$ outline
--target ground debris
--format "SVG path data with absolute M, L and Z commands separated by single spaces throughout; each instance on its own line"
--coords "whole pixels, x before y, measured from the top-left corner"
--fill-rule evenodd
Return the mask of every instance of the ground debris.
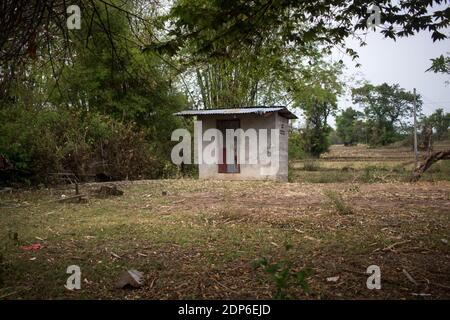
M 103 185 L 98 189 L 94 191 L 94 194 L 99 197 L 117 196 L 121 196 L 125 193 L 121 190 L 117 189 L 117 186 L 109 186 Z
M 60 202 L 69 202 L 84 203 L 88 202 L 86 194 L 76 194 L 78 195 L 68 196 L 62 195 L 61 198 L 60 198 L 55 201 Z
M 340 276 L 335 276 L 333 277 L 328 277 L 325 279 L 329 282 L 337 282 L 339 280 Z
M 39 243 L 34 243 L 36 244 L 33 244 L 29 246 L 22 246 L 21 249 L 25 251 L 37 251 L 41 249 L 42 247 L 43 246 Z
M 402 271 L 409 281 L 413 283 L 413 284 L 417 286 L 418 284 L 416 280 L 410 275 L 406 269 L 402 269 Z
M 119 289 L 122 289 L 127 287 L 138 288 L 142 286 L 144 281 L 143 278 L 143 274 L 140 272 L 136 270 L 132 269 L 132 270 L 123 271 L 119 276 L 117 281 L 116 282 L 115 287 Z

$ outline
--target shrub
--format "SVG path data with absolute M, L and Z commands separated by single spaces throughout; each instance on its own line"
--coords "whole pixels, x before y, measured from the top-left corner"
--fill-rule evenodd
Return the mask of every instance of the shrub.
M 14 167 L 18 180 L 23 181 L 29 180 L 34 183 L 45 182 L 51 182 L 50 174 L 56 172 L 69 171 L 78 176 L 81 180 L 86 177 L 101 173 L 113 179 L 124 179 L 153 178 L 161 176 L 166 169 L 167 161 L 161 161 L 165 156 L 150 143 L 145 132 L 139 129 L 132 123 L 125 124 L 104 115 L 52 110 L 37 110 L 31 111 L 18 108 L 5 108 L 0 111 L 0 115 L 4 120 L 0 125 L 0 151 Z

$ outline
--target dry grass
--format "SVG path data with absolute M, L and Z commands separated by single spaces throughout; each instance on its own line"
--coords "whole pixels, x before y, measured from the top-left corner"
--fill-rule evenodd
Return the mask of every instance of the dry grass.
M 320 159 L 314 160 L 309 159 L 303 160 L 293 160 L 290 164 L 290 181 L 298 182 L 319 183 L 332 183 L 337 182 L 360 183 L 408 182 L 414 167 L 414 159 L 412 151 L 406 147 L 399 147 L 369 148 L 365 145 L 361 145 L 350 147 L 345 147 L 341 145 L 335 145 L 330 148 L 330 152 L 323 155 Z M 450 161 L 441 161 L 428 170 L 420 180 L 427 181 L 450 181 Z M 434 148 L 436 151 L 450 148 L 450 141 L 437 143 Z M 422 154 L 421 159 L 426 155 Z
M 0 273 L 3 281 L 0 296 L 7 299 L 53 298 L 137 299 L 142 298 L 165 299 L 192 298 L 272 298 L 275 287 L 266 274 L 251 267 L 253 260 L 266 256 L 273 261 L 284 258 L 292 261 L 294 270 L 311 269 L 312 273 L 307 280 L 311 289 L 309 296 L 296 286 L 288 288 L 290 296 L 303 299 L 322 298 L 419 298 L 412 293 L 425 293 L 434 299 L 450 297 L 450 182 L 390 183 L 379 184 L 340 183 L 318 184 L 261 182 L 231 182 L 184 180 L 161 180 L 118 183 L 125 193 L 122 197 L 101 199 L 93 198 L 86 204 L 50 202 L 62 193 L 69 194 L 70 190 L 36 190 L 0 195 L 0 233 L 3 257 Z M 145 286 L 135 291 L 113 289 L 115 278 L 122 269 L 136 268 L 145 274 Z M 71 292 L 64 288 L 67 277 L 66 268 L 72 264 L 80 265 L 82 272 L 82 290 Z M 382 273 L 382 290 L 366 289 L 366 268 L 372 264 L 380 265 Z M 352 206 L 352 215 L 340 215 L 325 195 L 328 190 L 338 190 L 343 202 Z M 37 242 L 44 246 L 40 251 L 31 252 L 22 250 L 20 246 Z M 294 247 L 287 254 L 281 249 L 287 241 Z M 406 279 L 403 268 L 416 280 L 417 286 Z M 7 236 L 12 232 L 18 232 L 18 243 Z M 80 189 L 84 192 L 99 186 L 83 185 Z M 338 282 L 327 282 L 326 277 L 339 276 Z

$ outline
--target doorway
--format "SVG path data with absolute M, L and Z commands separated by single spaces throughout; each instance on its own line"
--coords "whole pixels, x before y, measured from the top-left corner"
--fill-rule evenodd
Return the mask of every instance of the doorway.
M 231 129 L 235 130 L 240 128 L 240 119 L 235 119 L 231 120 L 217 120 L 217 129 L 222 132 L 223 140 L 222 158 L 223 162 L 222 164 L 218 164 L 218 173 L 240 173 L 240 166 L 237 160 L 237 149 L 238 151 L 237 142 L 237 137 L 234 137 L 234 163 L 230 164 L 227 164 L 226 161 L 227 150 L 226 129 Z

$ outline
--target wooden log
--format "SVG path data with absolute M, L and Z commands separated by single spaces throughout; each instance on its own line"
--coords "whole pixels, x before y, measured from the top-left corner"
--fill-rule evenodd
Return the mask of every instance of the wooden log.
M 411 182 L 417 182 L 421 177 L 424 172 L 436 162 L 440 160 L 446 160 L 450 159 L 450 149 L 448 150 L 440 151 L 432 153 L 425 159 L 425 161 L 414 170 L 410 179 Z

